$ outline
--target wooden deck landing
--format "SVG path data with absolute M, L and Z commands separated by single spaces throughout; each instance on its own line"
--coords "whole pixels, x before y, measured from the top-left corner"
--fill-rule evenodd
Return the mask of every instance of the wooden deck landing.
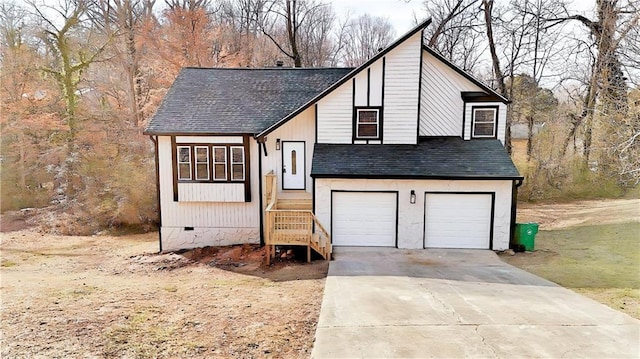
M 265 210 L 265 242 L 267 249 L 268 265 L 275 254 L 275 245 L 298 245 L 307 247 L 307 261 L 311 260 L 311 248 L 324 258 L 330 260 L 332 250 L 330 236 L 314 215 L 312 208 L 312 201 L 311 194 L 303 191 L 288 191 L 281 193 L 278 198 L 276 175 L 271 172 L 265 176 L 266 184 L 267 206 Z

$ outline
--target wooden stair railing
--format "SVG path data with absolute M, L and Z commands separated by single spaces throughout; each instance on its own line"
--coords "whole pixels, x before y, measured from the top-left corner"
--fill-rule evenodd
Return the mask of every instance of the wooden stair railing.
M 276 175 L 272 171 L 265 176 L 266 182 L 266 199 L 267 206 L 265 210 L 265 244 L 267 247 L 267 264 L 270 264 L 271 258 L 275 256 L 275 245 L 298 245 L 307 246 L 307 261 L 310 262 L 312 249 L 321 255 L 325 259 L 330 260 L 332 251 L 331 239 L 328 233 L 311 210 L 283 209 L 278 209 L 277 190 Z

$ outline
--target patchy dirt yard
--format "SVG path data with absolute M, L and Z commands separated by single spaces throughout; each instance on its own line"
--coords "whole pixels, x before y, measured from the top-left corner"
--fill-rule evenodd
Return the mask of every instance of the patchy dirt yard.
M 617 199 L 615 200 L 603 200 L 581 201 L 566 203 L 556 203 L 544 204 L 530 203 L 518 204 L 517 222 L 536 222 L 540 224 L 540 229 L 549 230 L 559 229 L 582 225 L 611 224 L 635 222 L 640 222 L 640 199 Z
M 1 233 L 1 316 L 0 357 L 30 357 L 53 358 L 86 357 L 190 357 L 232 357 L 245 358 L 266 357 L 309 358 L 320 306 L 328 263 L 319 259 L 310 264 L 296 262 L 281 263 L 269 268 L 263 266 L 264 251 L 253 245 L 206 249 L 178 254 L 157 254 L 157 233 L 116 237 L 108 236 L 75 237 L 41 234 L 32 229 Z

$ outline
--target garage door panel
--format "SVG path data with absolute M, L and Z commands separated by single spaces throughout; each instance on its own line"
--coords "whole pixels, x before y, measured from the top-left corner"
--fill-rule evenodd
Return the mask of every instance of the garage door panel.
M 440 193 L 426 193 L 425 198 L 425 247 L 448 248 L 481 248 L 486 249 L 490 247 L 492 200 L 491 194 L 462 194 Z
M 367 192 L 334 192 L 333 197 L 332 222 L 332 241 L 334 246 L 395 246 L 396 242 L 397 193 Z

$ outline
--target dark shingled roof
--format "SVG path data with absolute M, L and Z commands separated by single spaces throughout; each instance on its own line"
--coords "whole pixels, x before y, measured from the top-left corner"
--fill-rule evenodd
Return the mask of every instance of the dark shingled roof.
M 255 134 L 265 129 L 293 112 L 350 72 L 353 68 L 278 68 L 256 69 L 245 68 L 233 69 L 221 69 L 184 68 L 180 72 L 145 131 L 146 134 Z
M 439 179 L 447 178 L 488 179 L 494 178 L 507 179 L 518 179 L 522 178 L 499 140 L 486 139 L 466 141 L 460 138 L 449 137 L 445 138 L 422 138 L 418 145 L 363 145 L 341 144 L 315 144 L 311 176 L 318 178 L 425 178 Z

